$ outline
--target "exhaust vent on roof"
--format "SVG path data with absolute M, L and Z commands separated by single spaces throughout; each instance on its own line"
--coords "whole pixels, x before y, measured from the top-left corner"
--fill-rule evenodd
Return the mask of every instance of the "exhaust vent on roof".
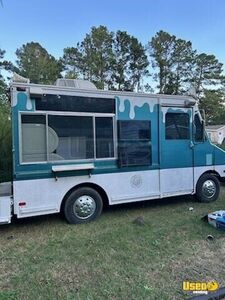
M 30 79 L 24 77 L 14 72 L 13 74 L 12 81 L 12 82 L 23 83 L 28 83 L 28 84 L 30 83 Z
M 58 79 L 57 78 L 55 85 L 56 83 L 56 86 L 64 87 L 68 87 L 78 89 L 95 90 L 97 89 L 95 85 L 91 82 L 87 80 L 75 79 L 66 79 L 62 78 Z

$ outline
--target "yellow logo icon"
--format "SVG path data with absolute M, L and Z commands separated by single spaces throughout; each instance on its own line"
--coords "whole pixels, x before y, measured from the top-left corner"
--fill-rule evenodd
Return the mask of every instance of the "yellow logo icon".
M 215 291 L 219 288 L 219 284 L 217 282 L 211 281 L 213 282 L 208 282 L 207 285 L 208 291 Z
M 183 284 L 183 289 L 184 291 L 201 292 L 209 292 L 216 291 L 219 287 L 219 286 L 218 282 L 214 281 L 206 282 L 196 282 L 184 281 Z

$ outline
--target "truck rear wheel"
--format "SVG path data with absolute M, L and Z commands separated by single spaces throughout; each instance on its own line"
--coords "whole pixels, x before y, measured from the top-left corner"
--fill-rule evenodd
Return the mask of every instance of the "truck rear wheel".
M 66 219 L 70 224 L 74 224 L 85 223 L 93 220 L 97 218 L 101 214 L 103 205 L 102 199 L 98 192 L 95 190 L 91 188 L 87 187 L 82 187 L 72 192 L 65 201 L 64 212 Z
M 219 181 L 215 175 L 211 174 L 203 174 L 199 179 L 197 183 L 196 190 L 196 197 L 200 202 L 204 202 L 207 203 L 215 201 L 218 197 L 220 192 L 220 185 Z

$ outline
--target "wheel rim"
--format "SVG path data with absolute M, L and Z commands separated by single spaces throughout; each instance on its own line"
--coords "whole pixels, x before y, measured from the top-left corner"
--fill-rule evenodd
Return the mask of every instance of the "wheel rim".
M 84 195 L 80 197 L 76 199 L 76 200 L 74 203 L 73 208 L 75 216 L 80 219 L 87 219 L 91 217 L 94 213 L 96 209 L 96 204 L 93 198 L 88 195 Z
M 203 184 L 202 188 L 202 192 L 204 196 L 208 198 L 212 198 L 216 193 L 216 185 L 214 181 L 212 180 L 206 180 Z

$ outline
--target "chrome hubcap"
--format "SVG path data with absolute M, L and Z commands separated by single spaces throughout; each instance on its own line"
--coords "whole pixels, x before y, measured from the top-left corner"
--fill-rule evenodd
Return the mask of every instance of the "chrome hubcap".
M 207 198 L 211 198 L 215 195 L 216 191 L 216 186 L 214 181 L 210 180 L 206 180 L 203 184 L 202 188 L 202 192 Z
M 74 202 L 73 208 L 75 216 L 81 219 L 86 219 L 93 215 L 96 209 L 96 204 L 93 198 L 87 195 L 84 195 L 80 197 Z

